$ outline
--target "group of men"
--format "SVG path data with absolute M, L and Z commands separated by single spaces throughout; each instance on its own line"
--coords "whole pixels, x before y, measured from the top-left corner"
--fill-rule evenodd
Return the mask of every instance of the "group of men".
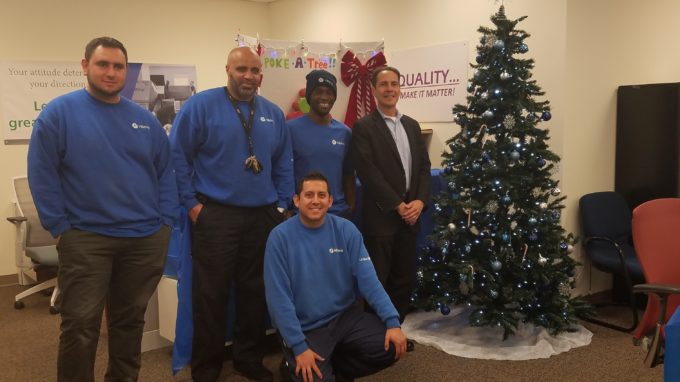
M 247 46 L 231 50 L 226 64 L 227 86 L 196 93 L 180 108 L 169 138 L 151 113 L 120 96 L 127 73 L 127 53 L 122 43 L 108 36 L 89 41 L 81 64 L 87 79 L 86 88 L 59 97 L 50 102 L 36 120 L 29 147 L 28 164 L 29 185 L 43 226 L 58 238 L 61 327 L 57 372 L 59 381 L 94 381 L 94 362 L 102 314 L 106 306 L 109 341 L 108 381 L 135 381 L 139 372 L 145 308 L 162 274 L 171 229 L 183 205 L 192 223 L 193 313 L 192 380 L 217 381 L 222 368 L 230 288 L 235 289 L 235 324 L 232 351 L 235 370 L 252 380 L 272 381 L 272 373 L 262 365 L 267 311 L 282 341 L 284 352 L 283 372 L 295 381 L 348 380 L 370 374 L 395 363 L 410 346 L 401 328 L 415 281 L 415 242 L 421 214 L 430 193 L 430 163 L 417 121 L 398 113 L 399 71 L 389 66 L 373 71 L 371 82 L 378 108 L 349 128 L 329 115 L 337 96 L 336 78 L 330 72 L 315 70 L 307 75 L 306 95 L 311 111 L 305 116 L 286 122 L 282 110 L 257 93 L 263 77 L 260 56 Z M 355 208 L 355 172 L 363 187 L 362 235 L 349 219 Z

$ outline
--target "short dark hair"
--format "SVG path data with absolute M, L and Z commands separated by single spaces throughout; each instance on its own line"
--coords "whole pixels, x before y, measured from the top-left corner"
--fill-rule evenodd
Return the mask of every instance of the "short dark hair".
M 321 181 L 325 182 L 327 186 L 328 194 L 331 195 L 330 187 L 328 179 L 320 172 L 312 171 L 303 176 L 298 182 L 296 186 L 296 193 L 299 197 L 302 191 L 304 181 Z
M 100 46 L 119 49 L 122 51 L 125 57 L 126 63 L 128 62 L 128 57 L 127 52 L 123 44 L 119 41 L 114 38 L 105 36 L 92 39 L 86 46 L 84 58 L 89 61 L 95 49 Z
M 376 87 L 377 83 L 377 78 L 380 73 L 384 71 L 390 71 L 396 74 L 398 79 L 400 78 L 400 74 L 399 70 L 394 67 L 385 65 L 386 66 L 381 66 L 377 68 L 372 72 L 371 77 L 371 83 L 373 87 Z

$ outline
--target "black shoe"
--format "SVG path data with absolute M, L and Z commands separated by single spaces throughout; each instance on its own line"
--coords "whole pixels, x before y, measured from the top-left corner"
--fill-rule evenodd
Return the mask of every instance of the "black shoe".
M 241 374 L 247 378 L 251 381 L 264 382 L 273 382 L 273 374 L 266 368 L 260 363 L 254 362 L 246 362 L 238 363 L 234 362 L 234 369 Z
M 345 376 L 341 374 L 335 373 L 335 378 L 336 382 L 354 382 L 355 380 L 356 379 Z
M 415 347 L 415 345 L 414 341 L 410 340 L 407 340 L 407 344 L 406 349 L 407 352 L 411 352 L 414 351 Z

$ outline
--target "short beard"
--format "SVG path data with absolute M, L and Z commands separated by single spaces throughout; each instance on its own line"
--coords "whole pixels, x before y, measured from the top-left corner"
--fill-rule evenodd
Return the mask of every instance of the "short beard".
M 95 93 L 95 95 L 104 96 L 101 98 L 105 98 L 114 97 L 118 96 L 124 87 L 124 82 L 123 84 L 120 88 L 113 91 L 107 91 L 97 86 L 91 81 L 89 77 L 87 77 L 88 87 L 89 88 L 91 92 Z

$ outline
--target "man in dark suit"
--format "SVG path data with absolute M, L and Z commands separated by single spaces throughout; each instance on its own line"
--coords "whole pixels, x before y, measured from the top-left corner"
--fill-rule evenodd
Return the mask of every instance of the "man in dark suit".
M 430 196 L 430 161 L 418 122 L 396 110 L 400 95 L 399 72 L 396 68 L 385 66 L 375 69 L 371 78 L 372 92 L 377 102 L 377 109 L 355 123 L 350 148 L 350 154 L 363 188 L 363 231 L 365 244 L 376 269 L 377 274 L 398 312 L 402 322 L 407 312 L 416 278 L 416 237 L 420 227 L 420 216 Z

